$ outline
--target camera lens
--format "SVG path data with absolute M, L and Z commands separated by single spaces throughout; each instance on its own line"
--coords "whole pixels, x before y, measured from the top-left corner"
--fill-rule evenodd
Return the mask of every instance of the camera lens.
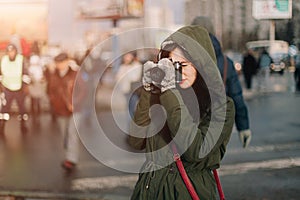
M 153 67 L 155 68 L 152 68 L 150 72 L 150 76 L 152 80 L 153 81 L 157 83 L 161 83 L 163 79 L 165 76 L 165 72 L 161 69 L 157 67 Z

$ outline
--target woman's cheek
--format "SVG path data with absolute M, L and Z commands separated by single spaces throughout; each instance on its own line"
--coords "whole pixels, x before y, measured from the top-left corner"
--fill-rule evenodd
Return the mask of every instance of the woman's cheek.
M 191 87 L 192 84 L 191 84 L 189 79 L 183 79 L 183 81 L 184 82 L 180 83 L 180 87 L 183 89 L 185 89 Z

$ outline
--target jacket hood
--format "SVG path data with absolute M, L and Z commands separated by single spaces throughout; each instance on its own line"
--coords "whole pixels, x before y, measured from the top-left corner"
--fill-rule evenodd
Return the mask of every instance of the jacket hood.
M 199 26 L 189 25 L 181 28 L 169 36 L 161 45 L 161 50 L 167 50 L 169 45 L 175 44 L 182 48 L 189 57 L 188 59 L 193 63 L 196 69 L 203 79 L 207 87 L 210 96 L 211 106 L 212 118 L 219 118 L 220 120 L 224 119 L 224 107 L 223 107 L 226 103 L 226 95 L 224 85 L 219 71 L 217 65 L 217 61 L 214 49 L 209 35 L 207 31 L 203 27 Z
M 219 87 L 223 85 L 220 73 L 217 67 L 217 61 L 215 53 L 209 34 L 206 29 L 200 26 L 196 25 L 190 25 L 181 28 L 169 36 L 161 45 L 161 49 L 167 50 L 169 45 L 175 44 L 181 47 L 184 52 L 188 55 L 188 59 L 193 63 L 197 70 L 199 74 L 200 73 L 204 80 L 207 85 L 209 90 L 214 88 L 209 88 L 210 87 Z
M 199 26 L 185 26 L 169 36 L 166 40 L 162 43 L 161 48 L 162 49 L 169 44 L 175 43 L 179 45 L 182 49 L 186 51 L 195 62 L 203 60 L 205 58 L 206 61 L 210 60 L 216 63 L 216 57 L 214 51 L 208 32 L 203 27 Z

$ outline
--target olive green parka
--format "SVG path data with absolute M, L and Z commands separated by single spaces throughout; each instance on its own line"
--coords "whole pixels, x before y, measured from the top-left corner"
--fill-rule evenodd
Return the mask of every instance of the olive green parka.
M 146 162 L 142 168 L 137 182 L 131 198 L 133 200 L 186 200 L 191 199 L 187 189 L 173 160 L 173 153 L 169 143 L 173 141 L 176 145 L 187 173 L 201 200 L 209 200 L 216 199 L 216 184 L 213 176 L 211 170 L 218 168 L 226 150 L 226 146 L 229 141 L 234 121 L 235 112 L 233 103 L 231 99 L 226 97 L 222 80 L 216 65 L 216 60 L 213 48 L 207 31 L 201 27 L 197 26 L 186 26 L 175 32 L 162 43 L 162 48 L 167 44 L 174 42 L 188 53 L 193 63 L 204 78 L 211 97 L 211 108 L 209 114 L 205 115 L 195 122 L 183 100 L 182 96 L 178 89 L 174 89 L 168 90 L 158 95 L 154 95 L 147 91 L 142 90 L 140 98 L 130 130 L 129 142 L 132 147 L 140 150 L 145 149 Z M 158 102 L 164 108 L 153 106 Z

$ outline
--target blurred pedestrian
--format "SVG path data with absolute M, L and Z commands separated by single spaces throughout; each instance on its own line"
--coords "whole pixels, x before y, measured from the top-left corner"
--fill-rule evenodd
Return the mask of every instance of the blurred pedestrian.
M 31 100 L 31 112 L 33 116 L 35 118 L 40 114 L 41 110 L 41 100 L 45 94 L 45 80 L 44 76 L 43 67 L 39 56 L 35 54 L 31 56 L 29 62 L 28 73 L 31 79 L 31 82 L 28 88 Z
M 31 52 L 30 50 L 31 54 L 32 55 L 36 55 L 40 56 L 41 54 L 40 46 L 38 41 L 37 40 L 33 41 L 33 42 L 31 46 Z
M 295 63 L 295 70 L 294 74 L 295 84 L 296 91 L 300 91 L 300 54 L 298 53 L 295 57 L 294 61 Z
M 130 96 L 132 96 L 131 92 L 132 92 L 133 87 L 132 89 L 134 83 L 139 82 L 141 81 L 142 69 L 142 65 L 139 61 L 137 57 L 137 53 L 134 51 L 127 53 L 123 55 L 122 59 L 122 63 L 116 75 L 117 87 L 119 91 L 122 96 L 119 98 L 123 98 L 124 103 L 127 104 L 129 101 Z M 135 101 L 131 101 L 132 103 Z
M 6 55 L 3 56 L 1 60 L 1 82 L 5 97 L 6 101 L 6 105 L 2 107 L 1 111 L 0 124 L 0 132 L 4 132 L 5 127 L 5 123 L 10 117 L 12 101 L 16 100 L 18 107 L 18 120 L 20 120 L 20 127 L 22 133 L 26 133 L 27 129 L 26 122 L 28 118 L 28 114 L 26 113 L 25 104 L 25 99 L 27 92 L 27 87 L 23 83 L 30 84 L 30 79 L 27 73 L 26 69 L 24 65 L 24 57 L 17 52 L 17 48 L 13 44 L 9 44 L 6 49 Z
M 128 106 L 130 117 L 133 118 L 136 107 L 140 97 L 142 88 L 141 85 L 141 80 L 142 76 L 140 76 L 140 77 L 131 83 L 131 92 L 128 96 L 129 99 Z M 159 49 L 148 49 L 148 53 L 146 61 L 147 60 L 151 60 L 154 62 L 158 62 L 157 60 L 157 56 L 159 52 Z M 140 61 L 140 60 L 137 55 L 137 51 L 135 51 L 134 54 L 134 59 L 137 64 L 137 66 L 139 66 L 138 70 L 142 70 L 142 64 L 145 60 L 144 61 Z M 142 74 L 142 71 L 141 71 L 136 74 Z
M 162 43 L 158 63 L 149 61 L 144 64 L 141 95 L 130 131 L 129 143 L 136 149 L 145 149 L 146 160 L 143 166 L 131 198 L 132 200 L 143 199 L 191 199 L 190 188 L 194 187 L 196 195 L 201 199 L 216 199 L 216 184 L 211 171 L 218 168 L 226 150 L 226 146 L 229 140 L 234 122 L 234 105 L 232 100 L 220 94 L 225 90 L 217 67 L 215 54 L 207 31 L 199 26 L 186 26 L 175 32 Z M 213 125 L 218 119 L 214 118 L 215 106 L 223 110 L 224 118 L 224 123 L 220 129 Z M 180 64 L 182 68 L 182 80 L 176 83 L 174 63 Z M 164 109 L 159 112 L 153 106 L 159 103 Z M 213 87 L 208 86 L 205 82 L 205 77 L 213 85 Z M 211 101 L 211 97 L 217 97 L 217 102 Z M 213 126 L 214 131 L 208 127 Z
M 69 171 L 75 167 L 78 162 L 79 157 L 79 153 L 78 148 L 79 139 L 77 135 L 77 131 L 73 117 L 76 113 L 73 107 L 73 101 L 72 103 L 74 85 L 77 73 L 69 66 L 70 62 L 69 57 L 67 53 L 61 53 L 54 58 L 56 68 L 54 73 L 50 74 L 51 80 L 48 84 L 48 90 L 50 103 L 57 118 L 57 122 L 64 139 L 65 159 L 62 164 L 62 167 Z
M 249 48 L 247 51 L 246 55 L 244 56 L 243 61 L 242 67 L 244 79 L 245 81 L 247 91 L 252 89 L 252 81 L 253 75 L 255 75 L 257 71 L 258 67 L 258 64 L 254 56 L 254 54 L 253 50 Z
M 49 102 L 49 111 L 51 115 L 52 122 L 56 122 L 56 113 L 55 113 L 52 105 L 50 101 L 50 88 L 49 88 L 52 84 L 53 80 L 54 81 L 55 77 L 54 75 L 56 71 L 55 63 L 51 61 L 52 62 L 47 63 L 45 67 L 44 75 L 46 82 L 46 92 Z
M 271 57 L 268 52 L 267 52 L 265 48 L 263 48 L 258 61 L 258 70 L 257 74 L 258 82 L 258 90 L 263 92 L 267 92 L 268 88 L 269 77 L 270 71 L 270 66 L 273 62 L 272 58 Z
M 21 39 L 20 35 L 14 30 L 10 37 L 9 42 L 11 44 L 15 46 L 17 50 L 17 52 L 21 55 L 23 54 L 22 50 Z
M 205 28 L 208 32 L 214 48 L 217 59 L 217 65 L 220 72 L 226 88 L 226 94 L 233 99 L 236 111 L 235 116 L 235 124 L 238 131 L 240 140 L 242 143 L 243 147 L 247 147 L 251 141 L 252 133 L 250 129 L 249 117 L 248 113 L 248 109 L 243 97 L 243 93 L 240 81 L 237 73 L 233 64 L 233 61 L 223 53 L 220 43 L 215 36 L 215 29 L 209 17 L 203 16 L 197 16 L 192 20 L 192 25 L 199 25 Z
M 97 86 L 98 86 L 100 74 L 103 70 L 105 66 L 105 62 L 101 59 L 101 49 L 97 47 L 95 47 L 95 48 L 87 50 L 85 55 L 81 62 L 77 64 L 81 65 L 80 74 L 82 78 L 82 79 L 86 86 L 85 89 L 85 95 L 86 93 L 82 107 L 82 112 L 81 110 L 83 120 L 88 124 L 92 121 L 90 117 L 92 116 L 92 112 L 94 112 L 94 108 L 91 104 L 94 100 L 95 95 Z
M 28 60 L 29 57 L 31 53 L 30 45 L 28 41 L 22 36 L 21 37 L 18 33 L 14 32 L 10 37 L 10 44 L 12 44 L 17 48 L 17 52 L 23 56 L 23 57 L 25 57 L 23 58 Z

